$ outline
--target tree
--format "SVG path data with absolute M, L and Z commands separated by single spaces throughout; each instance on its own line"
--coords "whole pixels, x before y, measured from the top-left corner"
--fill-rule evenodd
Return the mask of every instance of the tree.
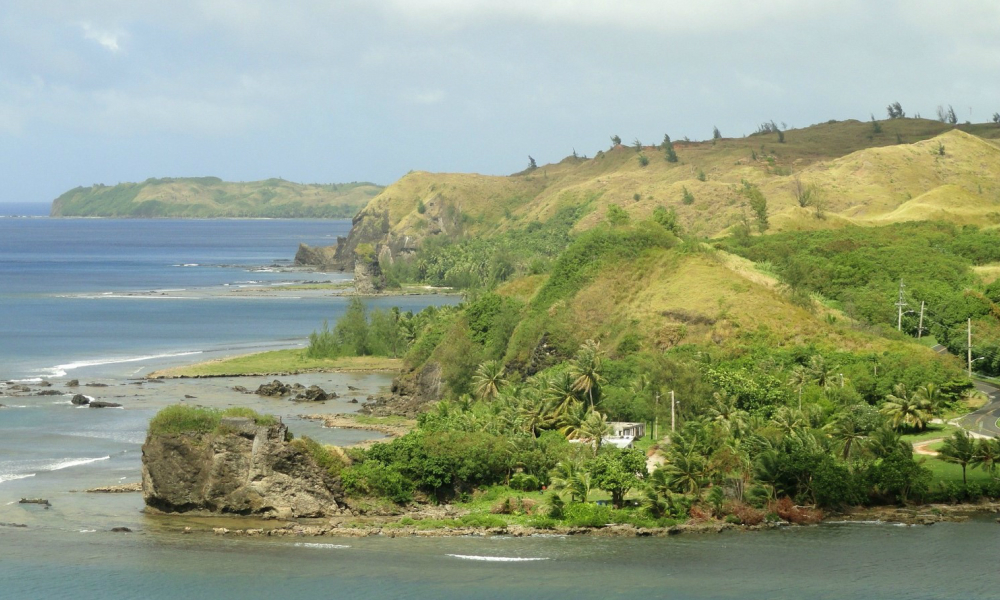
M 589 465 L 589 469 L 594 485 L 612 495 L 612 503 L 615 508 L 621 508 L 625 494 L 640 483 L 640 477 L 646 476 L 646 459 L 644 454 L 636 449 L 605 448 Z
M 537 164 L 535 159 L 529 155 L 528 157 L 529 159 L 529 163 L 528 170 L 533 170 L 537 169 Z
M 618 135 L 614 135 L 612 136 L 611 137 L 612 145 L 612 149 L 621 144 L 621 139 Z
M 499 361 L 495 360 L 480 364 L 476 371 L 472 381 L 475 392 L 481 399 L 488 400 L 494 399 L 499 395 L 499 391 L 506 383 L 504 365 Z
M 948 403 L 948 400 L 937 385 L 932 382 L 919 387 L 914 394 L 917 401 L 926 407 L 933 414 L 939 413 L 945 409 Z
M 695 198 L 691 192 L 684 186 L 682 189 L 682 203 L 685 205 L 690 205 L 695 202 Z
M 904 426 L 920 430 L 924 429 L 929 418 L 928 410 L 929 406 L 913 394 L 909 393 L 904 383 L 898 383 L 894 388 L 893 393 L 887 396 L 885 403 L 880 407 L 880 412 L 889 418 L 893 428 Z
M 847 413 L 842 415 L 836 420 L 829 424 L 826 429 L 832 438 L 839 443 L 842 449 L 842 458 L 846 461 L 850 461 L 852 450 L 861 445 L 867 438 L 866 434 L 852 414 Z
M 976 460 L 977 454 L 977 449 L 975 441 L 965 430 L 959 430 L 954 433 L 952 437 L 946 439 L 942 445 L 938 456 L 943 460 L 950 463 L 958 464 L 962 467 L 963 479 L 963 485 L 967 485 L 967 477 L 966 475 L 967 467 Z
M 986 472 L 993 474 L 1000 462 L 1000 439 L 981 439 L 977 442 L 975 456 L 973 460 L 974 467 L 977 467 Z
M 636 151 L 637 152 L 641 152 L 642 148 L 642 144 L 640 140 L 636 137 L 633 142 L 633 147 Z
M 743 180 L 740 192 L 748 201 L 751 209 L 754 214 L 758 230 L 761 234 L 769 228 L 769 219 L 767 199 L 756 185 L 746 180 Z
M 660 146 L 663 148 L 667 162 L 675 163 L 678 162 L 678 159 L 671 140 L 669 135 L 665 134 L 663 142 Z
M 1000 125 L 1000 112 L 998 112 L 993 114 L 992 121 L 997 124 Z
M 887 112 L 889 119 L 897 119 L 905 117 L 905 113 L 902 108 L 899 102 L 895 102 L 887 106 Z
M 794 192 L 798 203 L 800 207 L 805 208 L 809 206 L 812 202 L 815 191 L 814 187 L 810 185 L 808 186 L 803 184 L 799 176 L 797 174 L 793 181 L 794 187 Z
M 882 129 L 881 125 L 875 118 L 873 114 L 871 116 L 872 129 L 872 133 L 877 135 L 882 133 Z
M 717 140 L 722 138 L 722 136 L 719 130 L 716 126 L 713 126 L 713 140 Z
M 574 391 L 585 393 L 588 397 L 591 409 L 594 405 L 594 394 L 595 388 L 599 392 L 603 377 L 601 373 L 602 367 L 602 359 L 599 342 L 592 340 L 586 340 L 571 363 L 571 372 L 574 379 L 573 386 Z
M 792 369 L 787 384 L 797 390 L 799 410 L 802 408 L 802 393 L 803 389 L 811 380 L 809 371 L 803 365 L 798 365 Z
M 609 436 L 613 431 L 612 426 L 608 423 L 606 415 L 594 410 L 591 410 L 578 428 L 578 437 L 591 440 L 594 444 L 594 451 L 596 455 L 599 452 L 604 438 Z
M 957 124 L 957 116 L 952 106 L 948 106 L 947 111 L 943 106 L 939 105 L 937 108 L 937 117 L 939 121 L 953 125 Z
M 811 357 L 807 369 L 811 382 L 825 390 L 830 388 L 833 384 L 834 374 L 834 367 L 828 365 L 824 357 L 818 354 Z

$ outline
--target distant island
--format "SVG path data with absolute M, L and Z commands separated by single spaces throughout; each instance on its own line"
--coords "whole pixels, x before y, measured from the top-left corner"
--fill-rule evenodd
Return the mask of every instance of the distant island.
M 226 182 L 216 177 L 194 177 L 190 178 L 151 178 L 139 183 L 122 183 L 112 186 L 97 184 L 87 187 L 78 187 L 63 194 L 52 203 L 51 217 L 209 218 L 351 218 L 384 188 L 370 182 L 358 182 L 334 184 L 299 184 L 276 178 L 252 182 Z

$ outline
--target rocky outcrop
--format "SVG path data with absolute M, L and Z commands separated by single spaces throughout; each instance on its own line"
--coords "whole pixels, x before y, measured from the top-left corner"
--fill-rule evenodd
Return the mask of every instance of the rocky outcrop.
M 71 400 L 72 404 L 77 405 L 87 405 L 92 401 L 89 397 L 82 394 L 75 394 Z
M 121 408 L 123 404 L 113 402 L 101 401 L 92 401 L 88 404 L 90 408 Z
M 258 426 L 249 418 L 225 418 L 216 432 L 149 435 L 142 448 L 142 486 L 145 503 L 149 509 L 167 513 L 202 513 L 287 518 L 328 516 L 338 512 L 339 484 L 304 451 L 286 441 L 287 429 L 284 425 Z
M 291 399 L 294 402 L 324 402 L 331 399 L 335 399 L 339 397 L 335 392 L 326 392 L 321 388 L 315 385 L 308 388 Z
M 354 264 L 354 285 L 356 293 L 364 295 L 371 295 L 380 292 L 385 286 L 385 279 L 383 275 L 378 261 L 358 256 Z
M 317 247 L 313 247 L 301 242 L 294 258 L 294 264 L 301 266 L 331 267 L 336 269 L 335 255 L 337 246 Z

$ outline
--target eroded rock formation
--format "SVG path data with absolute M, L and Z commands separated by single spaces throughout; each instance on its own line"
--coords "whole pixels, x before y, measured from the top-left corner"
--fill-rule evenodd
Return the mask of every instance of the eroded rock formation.
M 245 418 L 224 418 L 219 430 L 209 433 L 149 434 L 143 446 L 142 490 L 147 508 L 166 513 L 189 512 L 287 518 L 328 516 L 338 512 L 339 482 L 318 466 L 312 457 L 295 445 L 286 441 L 287 428 L 282 424 L 262 427 Z

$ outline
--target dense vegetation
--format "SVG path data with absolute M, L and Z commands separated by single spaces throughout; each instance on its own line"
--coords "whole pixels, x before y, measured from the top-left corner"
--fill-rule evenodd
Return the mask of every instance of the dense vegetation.
M 570 229 L 590 209 L 586 203 L 579 206 L 564 207 L 544 223 L 533 221 L 524 227 L 490 236 L 479 236 L 454 239 L 444 236 L 428 238 L 414 257 L 382 266 L 389 287 L 397 287 L 402 283 L 421 283 L 465 289 L 491 289 L 504 282 L 518 276 L 545 272 L 550 268 L 552 258 L 557 256 L 571 243 Z
M 832 230 L 776 234 L 720 242 L 718 246 L 755 261 L 766 270 L 776 272 L 795 295 L 801 297 L 816 294 L 828 299 L 854 319 L 889 330 L 898 326 L 898 302 L 901 280 L 904 285 L 902 330 L 912 336 L 932 336 L 953 353 L 962 356 L 967 351 L 967 319 L 973 319 L 973 356 L 979 358 L 973 367 L 981 373 L 1000 375 L 1000 283 L 982 286 L 970 267 L 1000 262 L 1000 232 L 940 223 L 925 222 L 898 224 L 875 229 L 855 227 Z M 921 303 L 924 307 L 923 330 L 919 330 Z
M 122 183 L 112 186 L 98 184 L 88 187 L 78 187 L 63 194 L 53 202 L 52 216 L 137 217 L 211 218 L 217 217 L 290 218 L 350 218 L 382 190 L 381 186 L 365 182 L 341 184 L 298 184 L 278 179 L 243 183 L 225 182 L 215 177 L 149 179 L 140 183 Z

